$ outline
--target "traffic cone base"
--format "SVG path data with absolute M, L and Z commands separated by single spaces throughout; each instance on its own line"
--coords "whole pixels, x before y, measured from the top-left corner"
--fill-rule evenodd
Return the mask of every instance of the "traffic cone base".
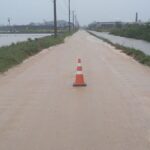
M 74 87 L 84 87 L 88 85 L 86 84 L 79 84 L 81 85 L 77 84 L 73 84 Z

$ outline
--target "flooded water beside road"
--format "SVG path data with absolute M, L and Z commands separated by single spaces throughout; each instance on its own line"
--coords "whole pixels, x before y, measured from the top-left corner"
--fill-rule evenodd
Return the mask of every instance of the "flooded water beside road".
M 140 40 L 129 38 L 123 37 L 112 35 L 106 32 L 101 32 L 89 31 L 100 37 L 107 39 L 112 42 L 112 43 L 121 45 L 127 47 L 133 48 L 143 51 L 145 54 L 150 55 L 150 42 L 145 42 L 147 41 Z
M 52 34 L 0 34 L 0 47 L 3 46 L 7 46 L 12 44 L 13 43 L 22 42 L 23 41 L 27 41 L 30 37 L 32 39 L 39 38 L 47 36 L 49 36 Z

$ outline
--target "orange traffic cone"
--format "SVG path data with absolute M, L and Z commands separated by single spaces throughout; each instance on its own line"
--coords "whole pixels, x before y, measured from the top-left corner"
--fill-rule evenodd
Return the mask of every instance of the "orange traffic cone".
M 74 82 L 73 86 L 87 86 L 84 81 L 84 76 L 82 70 L 81 59 L 78 59 L 77 71 L 76 75 L 75 84 Z

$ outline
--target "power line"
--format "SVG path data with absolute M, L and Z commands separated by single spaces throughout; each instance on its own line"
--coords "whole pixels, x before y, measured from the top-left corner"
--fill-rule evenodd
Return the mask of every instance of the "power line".
M 67 1 L 64 1 L 60 0 L 60 4 L 64 11 L 67 12 L 68 15 L 68 12 L 67 5 L 65 5 L 65 2 Z
M 65 17 L 66 18 L 65 21 L 68 17 L 67 18 L 68 14 L 68 7 L 65 6 L 63 1 L 61 0 L 59 0 L 59 4 L 61 5 L 58 5 L 59 13 L 62 15 L 60 16 L 64 16 L 63 19 Z
M 66 6 L 68 6 L 68 0 L 64 0 Z
M 54 6 L 54 32 L 56 38 L 57 36 L 57 2 L 56 1 L 58 0 L 53 0 Z M 68 13 L 69 17 L 68 15 L 69 19 L 69 23 L 68 21 L 69 27 L 69 32 L 71 32 L 71 4 L 71 0 L 67 0 L 68 1 L 68 7 L 69 15 Z M 72 13 L 73 13 L 72 16 L 73 28 L 74 30 L 76 20 L 75 17 L 74 11 Z M 65 10 L 67 8 L 63 5 L 66 3 L 67 3 L 66 0 L 64 0 L 65 3 L 62 3 L 62 0 L 61 3 L 60 2 L 62 8 Z

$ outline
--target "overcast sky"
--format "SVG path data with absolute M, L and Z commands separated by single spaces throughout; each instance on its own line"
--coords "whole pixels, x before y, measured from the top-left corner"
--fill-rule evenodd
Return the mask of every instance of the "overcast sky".
M 133 21 L 135 18 L 135 13 L 138 12 L 139 14 L 139 18 L 143 21 L 147 21 L 150 17 L 150 0 L 71 0 L 72 10 L 75 10 L 79 21 L 81 25 L 85 25 L 94 21 Z M 10 17 L 11 19 L 12 24 L 27 24 L 31 22 L 43 22 L 44 20 L 48 21 L 53 19 L 53 0 L 0 0 L 0 24 L 7 24 L 7 18 Z M 68 4 L 68 0 L 57 0 L 58 19 L 63 19 L 67 20 L 68 18 L 68 13 L 67 8 Z

